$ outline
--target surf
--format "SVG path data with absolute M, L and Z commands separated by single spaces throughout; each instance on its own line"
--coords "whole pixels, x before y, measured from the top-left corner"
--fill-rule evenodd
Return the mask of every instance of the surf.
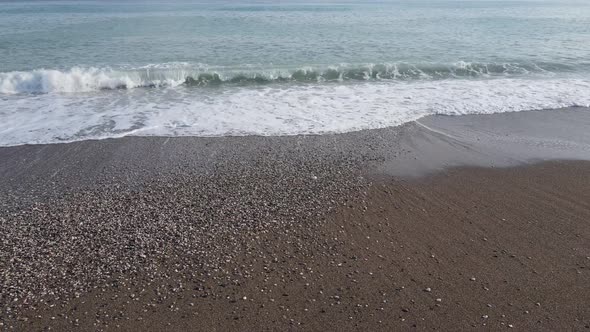
M 549 78 L 537 79 L 521 78 L 483 79 L 413 80 L 368 81 L 332 84 L 326 83 L 249 85 L 210 89 L 181 85 L 173 88 L 153 89 L 125 89 L 86 93 L 13 94 L 0 97 L 0 146 L 27 144 L 69 142 L 90 139 L 102 139 L 133 135 L 138 136 L 177 136 L 310 135 L 339 133 L 396 126 L 433 114 L 449 115 L 486 114 L 560 108 L 574 106 L 590 106 L 590 80 L 583 78 Z
M 76 66 L 66 70 L 52 69 L 41 69 L 0 73 L 0 94 L 37 93 L 72 93 L 122 89 L 174 87 L 181 85 L 195 87 L 212 87 L 224 85 L 236 86 L 253 85 L 271 85 L 277 83 L 311 83 L 432 80 L 467 79 L 509 77 L 517 77 L 529 75 L 548 76 L 556 73 L 572 71 L 568 66 L 550 63 L 483 63 L 458 61 L 453 63 L 414 63 L 345 64 L 323 65 L 281 66 L 245 65 L 237 66 L 211 66 L 204 64 L 166 63 L 136 67 L 102 68 Z

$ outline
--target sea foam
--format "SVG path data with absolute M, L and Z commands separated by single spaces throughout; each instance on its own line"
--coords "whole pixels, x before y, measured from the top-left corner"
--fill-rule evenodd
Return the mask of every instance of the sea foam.
M 432 114 L 456 115 L 467 114 L 482 114 L 590 105 L 590 80 L 579 78 L 550 78 L 540 79 L 518 78 L 465 79 L 338 83 L 328 84 L 323 83 L 242 86 L 205 89 L 183 86 L 154 89 L 113 90 L 79 94 L 57 93 L 30 95 L 17 94 L 0 96 L 0 145 L 16 145 L 30 143 L 51 143 L 136 135 L 188 136 L 261 135 L 285 135 L 337 133 L 399 125 Z M 80 84 L 74 81 L 67 86 Z
M 143 76 L 141 71 L 117 71 L 109 69 L 87 68 L 75 67 L 67 71 L 53 70 L 47 70 L 43 69 L 23 72 L 16 72 L 0 73 L 0 93 L 6 94 L 64 92 L 68 93 L 98 91 L 98 90 L 128 88 L 146 87 L 176 85 L 182 83 L 183 79 L 178 82 L 171 78 L 153 79 L 145 75 L 150 71 L 145 71 Z

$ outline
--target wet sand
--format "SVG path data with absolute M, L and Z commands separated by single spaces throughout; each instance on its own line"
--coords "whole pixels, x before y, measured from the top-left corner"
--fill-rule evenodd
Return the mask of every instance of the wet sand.
M 216 138 L 127 138 L 53 145 L 0 148 L 1 222 L 0 265 L 2 284 L 0 321 L 6 330 L 278 330 L 293 329 L 396 330 L 412 328 L 450 330 L 479 328 L 529 330 L 582 330 L 590 328 L 590 270 L 590 164 L 587 108 L 484 116 L 430 117 L 401 127 L 325 136 Z

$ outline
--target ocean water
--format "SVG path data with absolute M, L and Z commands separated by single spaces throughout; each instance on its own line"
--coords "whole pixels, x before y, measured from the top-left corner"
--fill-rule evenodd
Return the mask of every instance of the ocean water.
M 398 125 L 431 114 L 476 114 L 590 105 L 590 1 L 455 0 L 315 1 L 294 0 L 234 1 L 10 1 L 0 0 L 0 146 L 34 143 L 51 143 L 134 135 L 199 136 L 324 134 Z

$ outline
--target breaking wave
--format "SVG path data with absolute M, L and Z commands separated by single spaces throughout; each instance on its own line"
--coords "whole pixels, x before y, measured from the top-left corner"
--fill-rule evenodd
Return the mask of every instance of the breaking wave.
M 539 64 L 531 63 L 524 64 L 516 63 L 475 63 L 462 61 L 450 64 L 441 64 L 423 63 L 419 64 L 395 63 L 353 65 L 343 64 L 331 66 L 308 66 L 297 68 L 277 67 L 267 68 L 249 65 L 238 67 L 218 67 L 199 64 L 195 65 L 182 63 L 151 65 L 134 68 L 91 68 L 76 67 L 66 70 L 53 70 L 43 69 L 0 73 L 0 93 L 7 94 L 64 92 L 69 93 L 119 89 L 170 87 L 182 85 L 201 87 L 211 87 L 223 85 L 252 85 L 295 82 L 306 83 L 356 81 L 419 80 L 429 80 L 462 78 L 515 77 L 534 74 L 541 75 L 551 75 L 556 72 L 567 72 L 575 69 L 561 64 L 543 63 Z

